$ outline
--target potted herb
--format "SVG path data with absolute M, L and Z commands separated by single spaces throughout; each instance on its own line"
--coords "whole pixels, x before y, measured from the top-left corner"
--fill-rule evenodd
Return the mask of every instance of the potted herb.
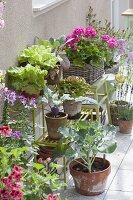
M 69 34 L 66 38 L 66 44 L 65 48 L 66 54 L 70 60 L 71 64 L 69 71 L 65 72 L 64 73 L 64 77 L 70 76 L 73 75 L 84 77 L 88 83 L 92 84 L 93 83 L 104 74 L 104 62 L 109 63 L 109 62 L 112 58 L 112 54 L 116 49 L 117 45 L 117 41 L 114 37 L 110 36 L 105 37 L 106 35 L 99 35 L 95 28 L 91 26 L 86 27 L 88 28 L 81 27 L 77 27 L 73 30 L 71 34 Z
M 73 177 L 76 189 L 78 193 L 88 196 L 93 195 L 97 195 L 104 192 L 107 179 L 108 175 L 110 174 L 111 168 L 110 162 L 104 158 L 98 157 L 97 156 L 98 153 L 113 153 L 116 148 L 116 142 L 114 139 L 116 131 L 113 125 L 105 128 L 97 122 L 78 121 L 77 123 L 70 124 L 66 127 L 62 127 L 59 129 L 62 135 L 62 139 L 60 145 L 58 145 L 56 152 L 61 155 L 61 150 L 63 155 L 70 158 L 70 157 L 75 159 L 70 162 L 69 168 L 70 166 L 70 173 Z M 66 141 L 74 144 L 72 145 L 68 145 L 64 146 Z
M 89 85 L 86 83 L 85 79 L 81 77 L 71 76 L 61 80 L 59 83 L 59 94 L 64 97 L 63 106 L 64 107 L 64 111 L 71 117 L 72 117 L 80 113 L 81 112 L 82 102 L 84 98 L 82 98 L 83 96 L 88 95 L 89 95 L 90 91 Z M 66 94 L 70 95 L 65 97 L 65 96 Z
M 129 104 L 127 104 L 127 105 L 123 107 L 121 105 L 121 107 L 118 111 L 118 122 L 119 128 L 121 133 L 130 133 L 132 132 L 133 122 L 133 105 Z
M 8 71 L 7 69 L 7 73 L 8 85 L 13 89 L 26 95 L 33 96 L 39 96 L 39 95 L 41 91 L 45 87 L 46 83 L 47 82 L 43 79 L 46 77 L 47 73 L 47 71 L 45 70 L 41 70 L 39 66 L 37 66 L 33 67 L 33 66 L 29 64 L 24 67 L 9 67 Z
M 59 97 L 58 93 L 53 92 L 53 91 L 46 87 L 44 92 L 44 96 L 41 101 L 43 101 L 47 103 L 49 107 L 47 110 L 48 111 L 45 115 L 45 116 L 47 127 L 48 134 L 49 138 L 54 139 L 60 139 L 61 137 L 61 135 L 59 131 L 58 130 L 59 127 L 64 126 L 67 122 L 67 120 L 68 114 L 65 113 L 60 111 L 60 106 L 62 103 L 61 99 Z

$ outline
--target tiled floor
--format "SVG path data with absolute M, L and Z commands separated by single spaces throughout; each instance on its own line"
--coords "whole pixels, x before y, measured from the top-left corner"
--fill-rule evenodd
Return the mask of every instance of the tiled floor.
M 68 177 L 68 185 L 67 190 L 62 192 L 62 200 L 112 200 L 133 200 L 133 131 L 132 134 L 122 134 L 118 132 L 116 136 L 118 146 L 116 151 L 115 152 L 105 157 L 111 162 L 112 170 L 107 183 L 106 190 L 103 194 L 93 197 L 89 197 L 80 195 L 75 191 L 72 178 L 68 173 L 67 179 Z

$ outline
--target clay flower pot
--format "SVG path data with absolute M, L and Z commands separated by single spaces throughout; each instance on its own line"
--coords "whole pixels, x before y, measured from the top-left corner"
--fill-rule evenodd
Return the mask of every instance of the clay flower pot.
M 70 164 L 69 166 L 70 168 L 70 173 L 72 176 L 74 180 L 76 190 L 79 194 L 87 196 L 93 196 L 98 195 L 104 192 L 108 176 L 110 174 L 111 170 L 110 162 L 107 160 L 103 160 L 103 158 L 96 157 L 95 161 L 96 161 L 100 164 L 98 165 L 103 165 L 103 164 L 105 161 L 104 170 L 100 171 L 92 172 L 91 173 L 87 172 L 78 171 L 75 169 L 75 165 L 77 165 L 77 163 L 74 159 Z M 76 159 L 81 162 L 82 162 L 82 159 Z
M 129 121 L 121 120 L 118 121 L 120 133 L 124 133 L 127 134 L 132 132 L 133 123 L 133 119 Z
M 67 113 L 69 117 L 71 117 L 75 116 L 81 112 L 82 104 L 82 102 L 81 101 L 77 102 L 76 102 L 73 100 L 66 100 L 63 102 L 63 106 L 65 113 Z
M 61 138 L 61 135 L 58 131 L 59 127 L 65 126 L 66 122 L 67 124 L 67 119 L 68 115 L 65 113 L 64 112 L 60 112 L 59 115 L 59 117 L 52 117 L 54 116 L 50 113 L 46 113 L 45 115 L 45 119 L 46 121 L 48 134 L 49 138 L 57 140 Z

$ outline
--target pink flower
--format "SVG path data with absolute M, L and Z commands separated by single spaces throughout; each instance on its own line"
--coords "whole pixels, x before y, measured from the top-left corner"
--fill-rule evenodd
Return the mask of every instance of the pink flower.
M 39 158 L 38 161 L 38 163 L 43 163 L 43 159 L 41 158 Z
M 85 33 L 85 29 L 83 27 L 79 26 L 78 26 L 73 30 L 73 34 L 76 35 L 84 35 Z
M 111 48 L 115 48 L 117 45 L 117 40 L 114 38 L 110 38 L 107 42 L 109 47 Z
M 15 173 L 12 175 L 16 182 L 18 182 L 23 178 L 22 174 L 18 173 Z
M 19 166 L 15 165 L 14 164 L 13 171 L 19 173 L 17 172 L 21 173 L 23 170 L 23 168 Z
M 3 29 L 5 27 L 5 23 L 4 19 L 0 19 L 0 29 Z
M 110 36 L 105 34 L 106 35 L 102 35 L 101 37 L 103 41 L 107 42 L 110 38 Z
M 50 162 L 51 160 L 51 158 L 49 157 L 44 161 L 46 162 Z
M 0 189 L 0 196 L 2 199 L 6 199 L 7 198 L 8 200 L 8 195 L 9 195 L 7 190 L 4 188 L 2 189 Z
M 12 132 L 12 129 L 8 126 L 1 126 L 0 129 L 0 135 L 6 137 L 10 137 Z
M 11 197 L 15 200 L 21 200 L 23 196 L 23 192 L 19 191 L 21 190 L 14 189 L 9 193 Z
M 48 195 L 46 200 L 58 200 L 58 196 L 55 194 L 52 195 L 50 194 Z
M 96 37 L 96 31 L 92 26 L 88 26 L 85 30 L 85 35 L 88 39 L 89 37 L 92 38 Z

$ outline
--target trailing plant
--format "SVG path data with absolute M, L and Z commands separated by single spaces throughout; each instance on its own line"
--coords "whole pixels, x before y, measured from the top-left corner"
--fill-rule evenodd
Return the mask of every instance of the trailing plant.
M 11 87 L 15 90 L 20 92 L 24 92 L 31 95 L 35 94 L 39 94 L 41 90 L 45 87 L 46 81 L 45 82 L 44 78 L 47 74 L 47 71 L 45 70 L 41 70 L 40 67 L 36 66 L 34 67 L 31 65 L 27 65 L 24 67 L 9 67 L 8 71 L 7 72 L 8 80 L 8 84 L 11 84 Z
M 67 157 L 72 158 L 81 158 L 83 162 L 79 163 L 82 166 L 86 168 L 88 172 L 92 172 L 93 170 L 92 166 L 98 153 L 113 153 L 117 146 L 115 139 L 114 139 L 116 131 L 115 127 L 110 125 L 109 127 L 103 128 L 105 127 L 97 122 L 77 121 L 79 122 L 70 123 L 67 127 L 63 127 L 59 128 L 60 133 L 62 134 L 62 138 L 61 142 L 57 147 L 53 157 L 64 155 Z M 70 145 L 71 143 L 75 145 Z M 69 145 L 66 144 L 70 143 L 69 144 Z

